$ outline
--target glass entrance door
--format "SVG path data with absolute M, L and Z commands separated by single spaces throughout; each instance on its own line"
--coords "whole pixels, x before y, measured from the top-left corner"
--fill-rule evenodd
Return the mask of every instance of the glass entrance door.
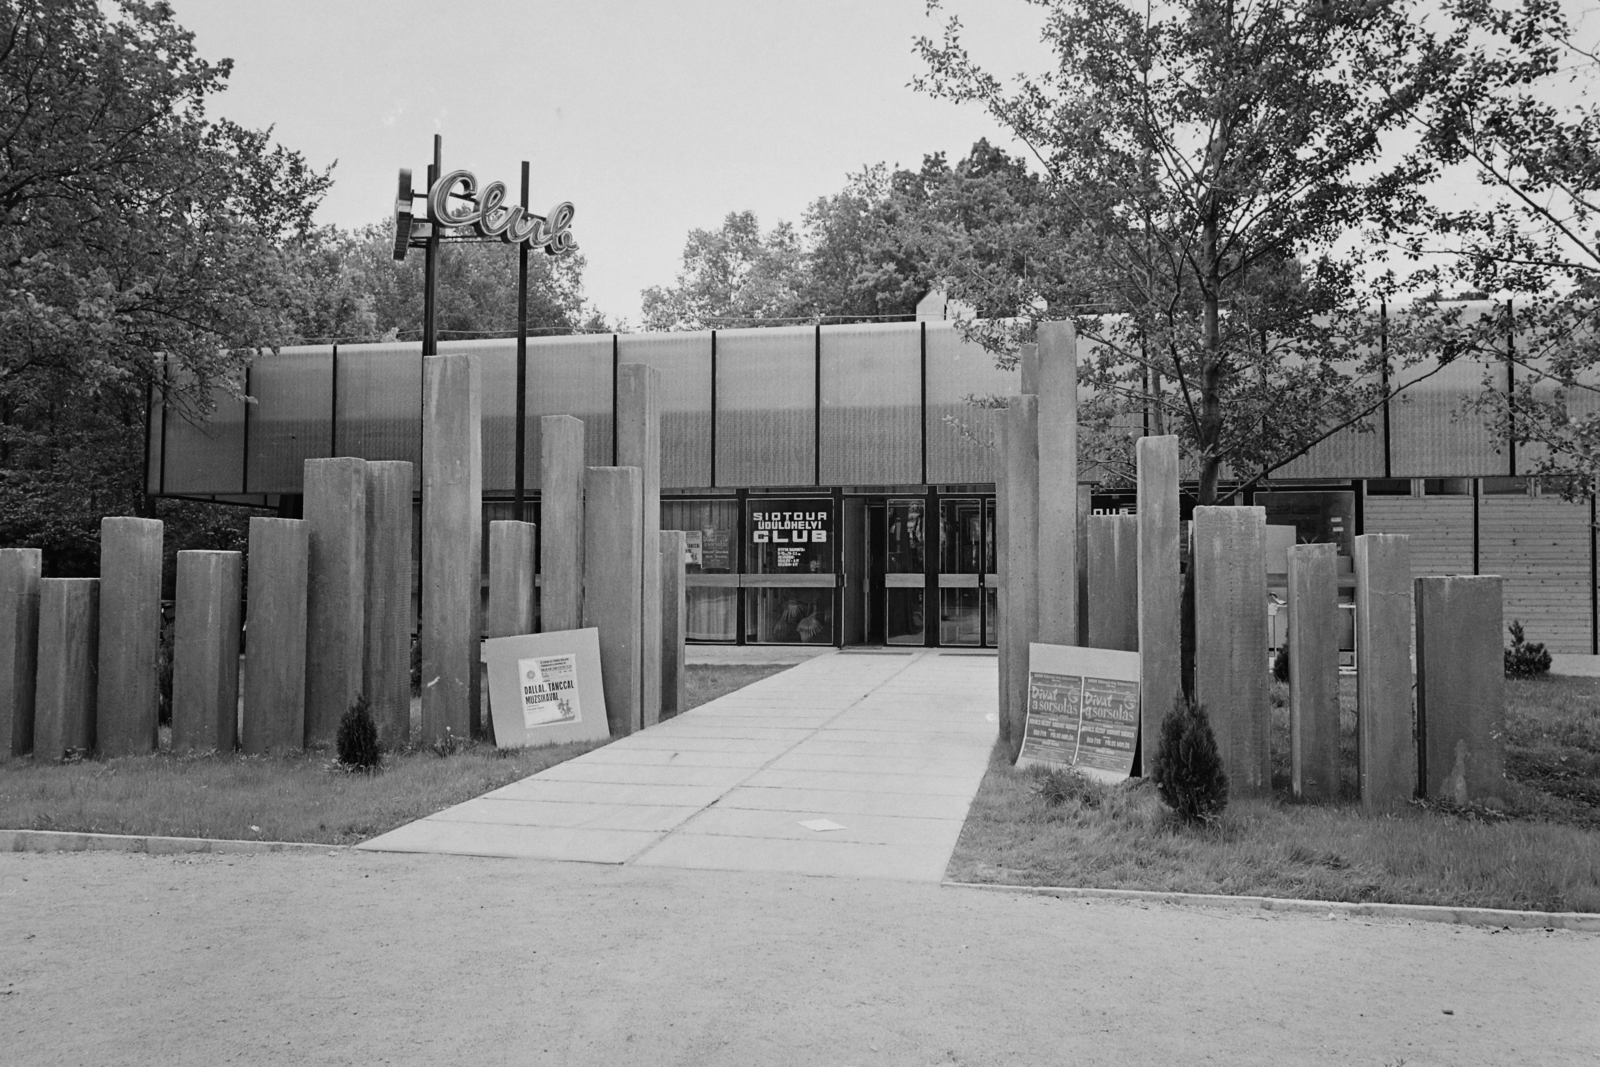
M 940 550 L 938 576 L 939 615 L 940 623 L 939 644 L 946 647 L 985 645 L 985 591 L 983 587 L 988 543 L 985 501 L 975 498 L 946 498 L 940 500 Z
M 925 522 L 927 505 L 924 498 L 888 498 L 884 514 L 884 595 L 885 599 L 884 634 L 886 644 L 922 646 L 925 642 L 926 608 Z

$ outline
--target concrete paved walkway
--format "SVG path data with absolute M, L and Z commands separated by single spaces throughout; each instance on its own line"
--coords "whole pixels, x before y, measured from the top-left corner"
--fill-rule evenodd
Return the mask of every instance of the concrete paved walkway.
M 824 654 L 608 746 L 366 842 L 361 849 L 581 861 L 645 866 L 786 872 L 939 881 L 985 769 L 995 733 L 996 658 L 958 653 L 872 651 Z

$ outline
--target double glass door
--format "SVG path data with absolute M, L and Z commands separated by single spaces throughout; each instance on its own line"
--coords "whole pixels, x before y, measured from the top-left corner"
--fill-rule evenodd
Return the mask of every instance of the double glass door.
M 973 646 L 992 646 L 995 642 L 996 591 L 994 553 L 994 498 L 946 498 L 939 501 L 939 555 L 937 577 L 937 589 L 940 629 L 938 643 L 946 647 Z
M 845 499 L 845 534 L 849 543 L 846 580 L 846 619 L 842 635 L 846 644 L 962 647 L 995 645 L 994 506 L 993 497 L 891 497 Z

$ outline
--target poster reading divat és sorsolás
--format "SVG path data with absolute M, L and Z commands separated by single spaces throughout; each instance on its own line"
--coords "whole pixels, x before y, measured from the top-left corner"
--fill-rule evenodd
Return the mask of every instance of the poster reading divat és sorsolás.
M 1138 653 L 1030 643 L 1027 719 L 1018 766 L 1041 765 L 1068 767 L 1101 779 L 1122 780 L 1131 774 L 1139 730 L 1139 658 Z

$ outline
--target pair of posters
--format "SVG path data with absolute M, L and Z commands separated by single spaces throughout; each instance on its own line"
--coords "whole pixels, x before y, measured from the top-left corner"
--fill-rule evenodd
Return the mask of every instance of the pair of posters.
M 1034 643 L 1029 645 L 1027 717 L 1018 766 L 1040 765 L 1071 768 L 1100 780 L 1121 781 L 1131 774 L 1139 733 L 1139 653 Z

